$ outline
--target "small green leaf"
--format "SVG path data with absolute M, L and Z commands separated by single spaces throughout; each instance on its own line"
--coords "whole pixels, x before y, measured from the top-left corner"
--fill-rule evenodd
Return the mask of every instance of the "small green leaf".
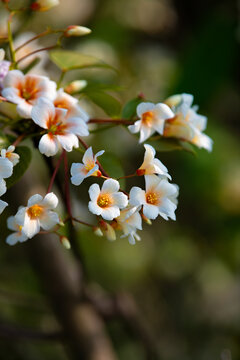
M 94 67 L 108 68 L 109 69 L 115 70 L 115 69 L 101 60 L 98 59 L 92 56 L 87 55 L 78 53 L 73 51 L 61 50 L 54 50 L 50 52 L 50 57 L 53 62 L 63 71 L 67 71 L 76 69 L 80 69 Z
M 18 164 L 13 168 L 13 175 L 8 179 L 6 179 L 7 188 L 9 188 L 15 184 L 24 174 L 28 168 L 30 164 L 32 156 L 31 151 L 28 147 L 24 146 L 20 146 L 16 148 L 15 152 L 19 154 L 20 158 L 20 160 Z
M 85 93 L 89 98 L 94 103 L 105 111 L 105 113 L 111 117 L 115 117 L 119 116 L 121 108 L 121 105 L 119 101 L 115 98 L 107 93 L 106 93 L 102 91 L 90 91 Z
M 142 100 L 142 99 L 138 97 L 133 99 L 132 99 L 125 104 L 122 110 L 122 118 L 127 119 L 132 119 L 136 114 L 136 109 L 140 102 L 141 104 Z
M 107 152 L 102 155 L 100 160 L 101 164 L 108 174 L 110 176 L 116 179 L 121 177 L 124 176 L 124 171 L 120 161 L 119 161 L 118 157 L 117 157 L 112 153 Z M 125 179 L 121 179 L 120 182 L 121 188 L 124 188 L 125 186 Z
M 147 143 L 154 147 L 158 152 L 165 152 L 177 150 L 184 150 L 193 154 L 196 154 L 191 144 L 185 141 L 181 141 L 177 139 L 171 138 L 161 138 L 158 140 L 151 140 L 147 141 Z

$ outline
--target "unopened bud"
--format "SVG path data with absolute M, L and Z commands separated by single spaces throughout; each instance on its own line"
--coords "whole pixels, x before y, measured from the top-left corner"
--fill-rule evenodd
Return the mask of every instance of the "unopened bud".
M 87 86 L 87 81 L 85 80 L 77 80 L 75 81 L 74 81 L 67 85 L 64 89 L 64 91 L 70 94 L 73 94 L 78 92 Z
M 59 222 L 59 226 L 65 226 L 65 224 L 61 219 Z
M 93 230 L 94 234 L 97 236 L 102 237 L 103 235 L 103 233 L 101 229 L 99 228 L 101 227 L 95 227 Z
M 149 225 L 152 225 L 152 221 L 143 214 L 142 213 L 142 218 L 145 222 L 146 223 Z
M 31 5 L 31 10 L 36 11 L 41 11 L 41 12 L 50 10 L 51 8 L 56 6 L 59 5 L 59 0 L 35 0 Z
M 68 26 L 66 30 L 64 31 L 64 35 L 65 37 L 69 37 L 76 36 L 76 37 L 83 36 L 87 35 L 91 33 L 91 29 L 90 29 L 86 27 L 74 25 L 70 25 L 72 26 Z
M 60 239 L 61 244 L 63 245 L 65 249 L 69 250 L 71 247 L 71 245 L 67 237 L 63 236 L 61 236 Z

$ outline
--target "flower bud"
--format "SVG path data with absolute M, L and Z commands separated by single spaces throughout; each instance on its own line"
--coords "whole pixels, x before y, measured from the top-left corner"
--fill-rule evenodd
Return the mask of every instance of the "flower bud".
M 69 250 L 71 247 L 71 245 L 67 237 L 63 236 L 61 236 L 60 239 L 61 244 L 63 245 L 65 249 Z
M 81 26 L 73 25 L 69 26 L 68 26 L 66 30 L 64 32 L 64 36 L 66 37 L 79 36 L 83 36 L 87 35 L 91 33 L 91 30 L 89 28 Z
M 59 225 L 61 226 L 65 226 L 65 223 L 61 220 L 60 219 Z
M 152 221 L 143 214 L 142 215 L 141 214 L 142 218 L 145 222 L 146 223 L 149 225 L 152 225 Z
M 78 80 L 74 81 L 67 85 L 64 89 L 64 91 L 68 93 L 69 94 L 73 94 L 78 92 L 87 86 L 87 81 L 85 80 Z
M 35 0 L 31 5 L 31 10 L 36 11 L 41 11 L 41 12 L 50 10 L 51 8 L 56 6 L 59 5 L 59 0 Z
M 93 231 L 96 236 L 102 237 L 103 235 L 103 233 L 101 229 L 99 228 L 101 227 L 95 227 L 94 226 Z

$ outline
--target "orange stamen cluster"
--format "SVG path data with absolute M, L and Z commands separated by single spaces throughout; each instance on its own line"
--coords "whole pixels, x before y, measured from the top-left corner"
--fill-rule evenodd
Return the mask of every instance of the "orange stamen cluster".
M 158 204 L 158 198 L 157 194 L 153 192 L 150 192 L 146 194 L 146 202 L 149 204 L 154 205 Z
M 142 114 L 142 122 L 147 126 L 151 126 L 152 120 L 153 122 L 154 114 L 152 111 L 148 111 Z
M 112 200 L 108 194 L 103 194 L 105 195 L 99 195 L 98 200 L 97 198 L 97 203 L 99 207 L 104 208 L 105 208 L 112 204 Z
M 37 204 L 35 205 L 34 205 L 28 208 L 27 213 L 31 220 L 34 220 L 40 217 L 43 213 L 43 207 Z

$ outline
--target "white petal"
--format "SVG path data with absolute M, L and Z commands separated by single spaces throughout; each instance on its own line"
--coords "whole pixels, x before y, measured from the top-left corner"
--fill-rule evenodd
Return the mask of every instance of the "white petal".
M 104 208 L 102 210 L 101 216 L 106 220 L 110 220 L 108 221 L 115 219 L 113 218 L 117 218 L 120 214 L 120 211 L 118 207 L 116 206 L 110 206 L 112 207 Z
M 7 225 L 8 229 L 15 231 L 18 231 L 19 229 L 18 225 L 17 225 L 15 216 L 11 216 L 9 217 L 8 217 L 7 221 Z
M 101 156 L 105 151 L 106 150 L 102 150 L 98 152 L 95 154 L 95 162 L 97 158 L 97 157 Z
M 173 112 L 168 105 L 167 105 L 163 103 L 158 103 L 155 108 L 155 114 L 157 114 L 158 118 L 164 120 L 171 118 L 175 116 Z
M 94 159 L 93 154 L 92 147 L 89 147 L 85 152 L 83 156 L 83 159 L 82 160 L 85 165 L 87 165 L 89 161 L 90 162 L 95 162 Z
M 138 187 L 133 187 L 130 191 L 129 198 L 129 202 L 131 205 L 135 205 L 138 206 L 144 204 L 146 202 L 145 191 Z
M 98 197 L 100 193 L 100 188 L 98 184 L 92 184 L 89 189 L 88 191 L 89 193 L 90 198 L 94 203 L 94 201 L 96 202 Z
M 77 135 L 82 136 L 88 136 L 89 134 L 88 127 L 86 123 L 80 118 L 74 117 L 67 119 L 67 123 L 69 124 L 69 131 Z
M 39 151 L 47 156 L 51 156 L 55 155 L 58 151 L 59 147 L 59 144 L 55 136 L 53 137 L 47 134 L 46 134 L 42 136 L 39 143 Z
M 42 202 L 42 206 L 43 205 L 48 209 L 53 209 L 57 207 L 58 203 L 58 199 L 56 195 L 52 192 L 50 193 L 48 193 L 44 198 Z
M 8 205 L 9 204 L 1 200 L 0 201 L 0 215 Z
M 17 233 L 14 233 L 10 235 L 6 238 L 6 242 L 7 244 L 12 246 L 13 245 L 14 245 L 19 242 L 23 242 L 27 240 L 28 240 L 27 236 L 23 234 L 20 235 L 18 231 Z
M 29 238 L 31 238 L 37 234 L 40 230 L 40 223 L 38 219 L 32 221 L 26 213 L 24 220 L 24 224 L 21 231 L 22 231 L 23 235 L 24 234 Z
M 145 181 L 146 187 L 146 191 L 149 191 L 150 189 L 154 189 L 160 184 L 161 180 L 161 178 L 156 175 L 145 175 Z
M 0 61 L 3 61 L 5 56 L 5 52 L 4 49 L 1 48 L 0 51 Z
M 0 156 L 0 178 L 8 178 L 12 175 L 13 171 L 13 164 L 6 158 L 1 158 Z
M 164 199 L 159 207 L 159 212 L 164 214 L 171 218 L 172 220 L 176 220 L 175 212 L 176 208 L 176 206 L 173 202 L 168 199 Z
M 159 119 L 158 118 L 155 122 L 154 120 L 153 127 L 157 133 L 158 132 L 161 135 L 163 135 L 164 130 L 165 120 Z
M 164 196 L 169 197 L 167 196 L 172 196 L 176 194 L 178 190 L 178 187 L 174 184 L 169 183 L 166 179 L 161 179 L 160 182 L 157 187 L 157 190 L 160 190 L 163 195 Z
M 136 121 L 133 125 L 129 125 L 128 128 L 131 133 L 138 133 L 140 131 L 141 125 L 141 120 Z
M 24 98 L 23 100 L 19 95 L 19 91 L 15 88 L 10 88 L 10 87 L 2 90 L 2 96 L 4 97 L 11 102 L 13 102 L 15 104 L 21 104 L 19 103 L 24 102 Z
M 24 118 L 26 119 L 30 119 L 31 118 L 31 114 L 33 106 L 29 103 L 26 101 L 24 101 L 22 102 L 17 105 L 17 109 L 16 109 L 19 115 Z
M 56 136 L 59 142 L 63 148 L 64 149 L 68 152 L 72 151 L 73 147 L 77 148 L 79 145 L 78 139 L 77 136 L 71 133 L 63 135 L 58 135 Z
M 152 146 L 148 144 L 144 144 L 145 152 L 144 159 L 144 163 L 145 161 L 147 162 L 151 162 L 153 160 L 156 153 L 156 151 Z
M 102 214 L 103 209 L 99 207 L 96 203 L 97 202 L 90 201 L 88 204 L 89 211 L 93 213 L 93 214 L 100 215 Z
M 13 87 L 17 87 L 20 82 L 21 84 L 24 78 L 24 74 L 21 71 L 17 70 L 12 70 L 11 72 L 10 70 L 4 79 L 4 87 L 7 88 Z
M 118 191 L 120 187 L 120 185 L 118 181 L 114 179 L 108 179 L 104 181 L 102 188 L 102 192 L 105 193 L 111 193 L 118 192 Z
M 153 127 L 147 127 L 149 126 L 142 125 L 141 128 L 140 133 L 140 137 L 139 142 L 141 143 L 148 139 L 154 132 L 155 131 Z
M 118 206 L 120 209 L 125 208 L 128 204 L 128 199 L 127 195 L 123 194 L 125 193 L 119 192 L 118 193 L 114 193 L 112 196 L 114 201 L 114 204 Z
M 31 116 L 34 122 L 41 127 L 47 129 L 48 126 L 47 125 L 48 120 L 54 118 L 55 114 L 55 109 L 53 103 L 49 100 L 45 98 L 39 98 L 36 105 L 32 108 Z
M 30 207 L 41 202 L 43 199 L 44 198 L 40 195 L 38 194 L 34 194 L 36 195 L 31 196 L 28 201 L 27 206 Z
M 41 227 L 45 230 L 49 230 L 55 226 L 55 225 L 59 223 L 59 217 L 57 213 L 52 211 L 47 211 L 44 216 L 40 219 L 40 223 Z
M 141 117 L 142 114 L 149 111 L 153 110 L 155 108 L 155 104 L 150 102 L 144 102 L 140 103 L 137 107 L 136 111 L 138 116 Z
M 127 222 L 128 224 L 129 225 L 139 230 L 142 230 L 142 218 L 140 214 L 138 213 L 140 212 L 135 212 L 134 214 L 130 216 Z
M 80 173 L 78 174 L 77 174 L 71 177 L 71 181 L 73 185 L 78 186 L 80 185 L 87 176 L 83 175 L 85 174 Z
M 158 207 L 154 205 L 149 204 L 145 204 L 143 207 L 143 213 L 147 218 L 152 219 L 156 219 L 159 213 Z
M 7 189 L 5 180 L 3 179 L 1 179 L 0 182 L 0 196 L 1 196 L 6 193 Z
M 85 169 L 85 166 L 81 163 L 72 163 L 71 167 L 70 172 L 72 176 L 77 175 L 80 173 L 83 173 L 83 169 Z
M 15 216 L 16 223 L 21 226 L 23 226 L 25 218 L 27 208 L 25 207 L 21 207 L 18 211 L 16 215 Z

